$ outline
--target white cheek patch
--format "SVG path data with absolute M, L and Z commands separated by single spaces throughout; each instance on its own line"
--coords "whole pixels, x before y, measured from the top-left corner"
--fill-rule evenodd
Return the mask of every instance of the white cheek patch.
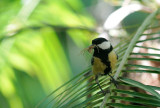
M 106 41 L 108 42 L 104 42 L 98 45 L 98 47 L 104 50 L 110 48 L 111 45 L 110 42 Z

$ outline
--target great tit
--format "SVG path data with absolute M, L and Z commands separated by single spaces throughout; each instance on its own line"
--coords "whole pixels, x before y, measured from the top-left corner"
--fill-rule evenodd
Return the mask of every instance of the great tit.
M 92 39 L 92 44 L 93 45 L 89 46 L 88 50 L 89 52 L 93 49 L 94 49 L 93 56 L 91 60 L 92 70 L 93 73 L 95 77 L 95 80 L 97 84 L 103 93 L 105 94 L 105 93 L 101 87 L 98 80 L 98 77 L 102 75 L 109 75 L 111 79 L 111 80 L 115 85 L 117 88 L 116 83 L 116 81 L 114 79 L 110 74 L 115 67 L 116 65 L 117 59 L 118 61 L 118 56 L 113 49 L 112 45 L 111 44 L 107 39 L 103 38 L 97 38 L 93 40 Z

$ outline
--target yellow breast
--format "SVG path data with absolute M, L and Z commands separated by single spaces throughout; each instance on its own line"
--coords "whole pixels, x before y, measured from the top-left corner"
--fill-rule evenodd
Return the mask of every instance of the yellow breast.
M 109 67 L 107 66 L 101 61 L 102 60 L 96 57 L 93 57 L 94 61 L 92 68 L 93 73 L 95 76 L 98 75 L 102 74 L 100 75 L 104 74 L 104 70 Z M 111 72 L 113 69 L 115 69 L 115 68 L 117 61 L 117 56 L 115 52 L 113 51 L 111 51 L 108 55 L 108 60 L 110 63 Z
M 104 70 L 108 67 L 102 62 L 100 61 L 102 60 L 96 57 L 92 58 L 94 59 L 94 64 L 93 62 L 92 70 L 94 75 L 104 74 Z
M 111 70 L 115 69 L 115 68 L 117 62 L 117 58 L 118 60 L 116 53 L 113 51 L 111 51 L 108 56 L 109 62 L 110 60 Z

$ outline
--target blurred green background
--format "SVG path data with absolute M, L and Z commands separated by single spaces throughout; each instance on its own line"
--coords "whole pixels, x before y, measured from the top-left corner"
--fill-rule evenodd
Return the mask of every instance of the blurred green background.
M 83 54 L 83 49 L 89 45 L 91 41 L 97 34 L 94 28 L 98 26 L 102 26 L 105 20 L 110 13 L 114 10 L 118 8 L 122 4 L 123 0 L 112 0 L 112 4 L 108 3 L 108 4 L 101 0 L 1 0 L 0 3 L 0 108 L 30 108 L 34 107 L 44 98 L 50 93 L 58 87 L 76 75 L 81 72 L 89 66 L 89 54 Z M 122 26 L 128 25 L 126 24 L 133 25 L 129 23 L 127 23 L 133 19 L 133 15 L 129 20 L 125 19 Z M 140 24 L 146 16 L 146 13 L 143 17 L 135 16 L 141 21 L 137 23 Z M 132 32 L 134 32 L 136 28 L 129 30 Z M 136 22 L 132 23 L 136 25 Z
M 91 0 L 86 1 L 74 0 L 9 0 L 1 0 L 0 3 L 0 63 L 0 108 L 31 108 L 35 107 L 38 103 L 50 93 L 65 82 L 67 81 L 77 74 L 83 71 L 88 65 L 88 61 L 84 56 L 81 51 L 87 46 L 88 46 L 90 41 L 95 34 L 94 32 L 88 29 L 95 26 L 95 21 L 91 15 L 86 10 L 86 6 L 92 5 L 93 1 Z

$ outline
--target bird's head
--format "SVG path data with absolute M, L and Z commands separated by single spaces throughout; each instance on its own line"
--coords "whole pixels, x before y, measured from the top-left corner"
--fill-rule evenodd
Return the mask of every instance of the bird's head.
M 92 45 L 89 46 L 89 50 L 95 49 L 102 50 L 107 50 L 111 48 L 111 44 L 107 39 L 103 38 L 97 38 L 93 40 L 92 41 Z

